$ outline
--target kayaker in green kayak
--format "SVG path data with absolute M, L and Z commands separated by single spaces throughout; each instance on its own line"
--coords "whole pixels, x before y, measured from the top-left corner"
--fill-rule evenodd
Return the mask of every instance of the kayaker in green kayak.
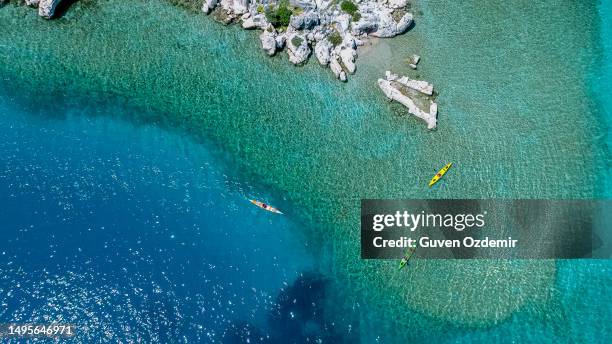
M 399 264 L 399 270 L 400 270 L 405 267 L 408 263 L 410 259 L 416 250 L 416 248 L 411 248 L 407 250 L 404 256 L 401 260 Z

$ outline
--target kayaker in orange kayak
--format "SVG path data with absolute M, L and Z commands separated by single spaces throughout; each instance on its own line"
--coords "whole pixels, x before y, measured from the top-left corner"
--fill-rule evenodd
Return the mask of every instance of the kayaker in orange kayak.
M 281 211 L 265 203 L 255 200 L 251 199 L 250 202 L 259 207 L 263 209 L 274 213 L 283 214 Z

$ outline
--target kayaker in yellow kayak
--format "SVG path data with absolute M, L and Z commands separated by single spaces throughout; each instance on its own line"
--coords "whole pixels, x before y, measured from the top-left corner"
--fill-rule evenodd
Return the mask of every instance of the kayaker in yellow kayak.
M 431 179 L 429 183 L 429 187 L 431 187 L 441 179 L 451 167 L 452 166 L 452 162 L 446 165 Z

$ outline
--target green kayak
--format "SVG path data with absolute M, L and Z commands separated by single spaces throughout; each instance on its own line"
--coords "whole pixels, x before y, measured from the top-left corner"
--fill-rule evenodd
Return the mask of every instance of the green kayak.
M 416 248 L 411 248 L 407 250 L 404 256 L 401 260 L 399 264 L 399 270 L 400 270 L 406 266 L 414 253 L 416 250 Z

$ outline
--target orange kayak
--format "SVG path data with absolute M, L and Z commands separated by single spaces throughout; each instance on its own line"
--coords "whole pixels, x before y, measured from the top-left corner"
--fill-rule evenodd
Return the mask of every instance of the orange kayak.
M 249 200 L 251 203 L 263 209 L 274 213 L 283 214 L 281 211 L 265 203 L 255 200 Z

